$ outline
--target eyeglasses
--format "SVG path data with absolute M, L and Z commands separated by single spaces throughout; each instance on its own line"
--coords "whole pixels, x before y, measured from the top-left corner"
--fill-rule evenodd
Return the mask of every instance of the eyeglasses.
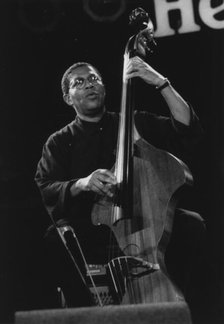
M 102 84 L 102 82 L 101 78 L 94 74 L 90 74 L 87 78 L 79 77 L 75 78 L 77 79 L 72 80 L 70 84 L 71 88 L 82 89 L 86 86 L 87 81 L 93 85 L 97 84 Z

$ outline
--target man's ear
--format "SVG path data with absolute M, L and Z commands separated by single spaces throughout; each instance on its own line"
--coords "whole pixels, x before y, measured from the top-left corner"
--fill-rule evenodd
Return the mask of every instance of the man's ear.
M 68 94 L 64 94 L 63 97 L 64 101 L 70 106 L 72 105 L 72 101 L 70 95 Z

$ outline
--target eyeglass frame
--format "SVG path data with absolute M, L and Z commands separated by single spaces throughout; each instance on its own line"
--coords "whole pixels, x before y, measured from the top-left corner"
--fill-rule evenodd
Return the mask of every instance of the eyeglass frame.
M 71 86 L 71 81 L 70 79 L 70 83 L 69 88 L 75 88 L 79 90 L 82 90 L 86 85 L 87 81 L 89 82 L 87 83 L 95 84 L 99 83 L 103 84 L 102 79 L 103 78 L 100 78 L 97 74 L 91 73 L 87 78 L 79 77 L 78 77 L 74 80 L 72 80 L 73 81 L 74 81 L 72 85 Z M 75 83 L 79 80 L 82 80 L 83 83 L 81 84 L 77 84 Z

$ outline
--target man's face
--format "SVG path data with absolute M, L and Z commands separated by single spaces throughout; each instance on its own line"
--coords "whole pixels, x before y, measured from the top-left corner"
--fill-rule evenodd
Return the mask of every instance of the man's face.
M 89 66 L 82 66 L 75 69 L 70 77 L 70 84 L 69 93 L 67 99 L 67 103 L 73 106 L 79 115 L 89 117 L 94 117 L 102 114 L 104 109 L 104 105 L 105 89 L 101 79 L 97 72 L 93 67 Z

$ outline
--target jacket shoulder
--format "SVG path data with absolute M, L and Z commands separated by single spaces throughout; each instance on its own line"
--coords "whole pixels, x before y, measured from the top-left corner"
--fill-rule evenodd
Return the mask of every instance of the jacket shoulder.
M 47 142 L 47 143 L 56 142 L 61 142 L 65 143 L 66 142 L 70 142 L 74 136 L 75 137 L 77 133 L 78 135 L 79 128 L 75 120 L 73 121 L 62 128 L 56 131 L 48 137 Z

